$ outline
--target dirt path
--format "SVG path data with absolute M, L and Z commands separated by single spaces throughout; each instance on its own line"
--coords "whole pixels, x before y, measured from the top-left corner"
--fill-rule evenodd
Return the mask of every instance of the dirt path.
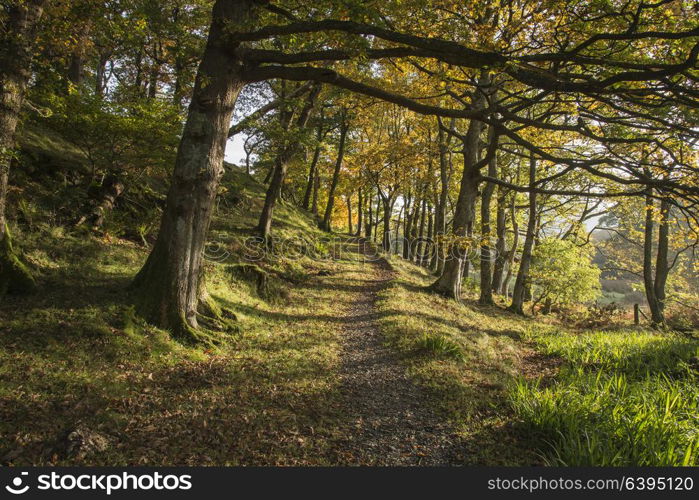
M 345 439 L 338 454 L 338 463 L 343 464 L 372 465 L 451 465 L 458 439 L 448 425 L 432 409 L 433 404 L 423 390 L 412 382 L 394 351 L 384 345 L 377 321 L 376 302 L 378 293 L 394 275 L 387 262 L 383 261 L 364 264 L 366 271 L 365 282 L 353 302 L 345 307 L 342 359 L 341 364 L 342 390 L 349 422 Z

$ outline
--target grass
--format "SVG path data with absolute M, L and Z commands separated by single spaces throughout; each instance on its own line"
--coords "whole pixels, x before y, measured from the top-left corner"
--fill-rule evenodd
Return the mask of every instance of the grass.
M 699 464 L 699 387 L 696 371 L 686 362 L 699 351 L 699 341 L 667 333 L 626 330 L 576 334 L 550 330 L 543 332 L 532 330 L 527 334 L 544 352 L 561 357 L 568 363 L 551 385 L 543 385 L 538 381 L 519 380 L 512 391 L 511 401 L 522 429 L 546 443 L 541 449 L 545 462 L 552 465 L 670 466 Z
M 241 465 L 327 465 L 334 462 L 332 445 L 344 423 L 338 404 L 339 327 L 335 304 L 352 301 L 351 275 L 362 271 L 355 261 L 344 259 L 331 240 L 316 230 L 307 215 L 283 204 L 279 208 L 275 235 L 310 239 L 329 257 L 323 260 L 291 259 L 282 253 L 255 263 L 275 280 L 275 296 L 266 300 L 258 295 L 253 283 L 231 275 L 229 268 L 240 260 L 240 244 L 251 232 L 263 188 L 243 174 L 229 173 L 224 184 L 237 201 L 220 205 L 214 222 L 212 243 L 226 253 L 211 256 L 207 264 L 207 288 L 216 301 L 236 313 L 240 333 L 223 336 L 217 348 L 190 347 L 171 340 L 169 333 L 135 319 L 126 287 L 148 254 L 142 245 L 112 236 L 94 237 L 40 219 L 30 232 L 15 232 L 27 262 L 36 270 L 42 291 L 33 296 L 4 297 L 0 303 L 0 462 L 18 465 Z M 110 445 L 103 453 L 77 458 L 64 455 L 61 443 L 65 435 L 80 424 L 107 437 Z M 324 270 L 340 287 L 330 288 L 308 278 Z
M 566 332 L 549 317 L 547 324 L 518 318 L 495 307 L 481 307 L 475 304 L 473 293 L 467 295 L 466 304 L 460 305 L 425 291 L 424 287 L 433 279 L 426 271 L 399 258 L 390 261 L 399 274 L 392 287 L 381 294 L 382 326 L 390 344 L 403 353 L 409 370 L 416 380 L 435 394 L 447 416 L 459 425 L 466 444 L 465 463 L 519 465 L 540 463 L 554 465 L 697 465 L 699 458 L 699 388 L 696 369 L 689 361 L 699 354 L 699 340 L 669 333 L 635 330 Z
M 320 232 L 309 215 L 283 202 L 275 209 L 274 238 L 264 258 L 245 263 L 243 257 L 259 250 L 249 240 L 264 198 L 264 187 L 242 172 L 228 168 L 207 249 L 207 288 L 214 300 L 237 315 L 238 333 L 222 334 L 217 348 L 185 346 L 172 340 L 168 332 L 143 323 L 135 317 L 126 287 L 145 259 L 147 230 L 131 240 L 123 238 L 121 214 L 114 213 L 101 237 L 71 228 L 69 215 L 83 202 L 77 194 L 67 203 L 63 195 L 80 189 L 66 185 L 56 191 L 56 175 L 39 176 L 41 182 L 17 183 L 30 193 L 31 205 L 17 205 L 22 225 L 14 231 L 18 248 L 38 275 L 41 291 L 37 295 L 0 299 L 0 463 L 19 465 L 337 465 L 337 444 L 348 436 L 338 371 L 344 305 L 352 303 L 366 278 L 365 264 L 339 239 Z M 407 370 L 432 395 L 435 406 L 455 424 L 463 441 L 462 463 L 488 465 L 697 465 L 699 451 L 697 374 L 690 362 L 699 347 L 698 340 L 662 333 L 630 330 L 574 332 L 508 314 L 498 307 L 479 307 L 467 292 L 466 304 L 458 304 L 424 290 L 433 279 L 424 269 L 394 257 L 397 278 L 378 296 L 378 321 L 387 343 L 401 355 Z M 62 438 L 79 424 L 105 435 L 110 443 L 105 453 L 77 458 L 62 453 Z M 39 157 L 59 140 L 35 134 Z
M 447 337 L 441 335 L 427 334 L 417 341 L 417 346 L 439 357 L 441 356 L 453 359 L 459 361 L 464 361 L 465 357 L 460 345 Z
M 472 303 L 459 304 L 423 289 L 434 279 L 427 271 L 400 258 L 392 258 L 390 262 L 398 273 L 392 285 L 380 293 L 378 304 L 381 328 L 389 344 L 401 353 L 407 368 L 416 381 L 431 393 L 443 414 L 455 424 L 463 440 L 463 463 L 487 465 L 522 465 L 540 463 L 540 459 L 532 452 L 526 436 L 519 435 L 511 425 L 512 413 L 507 400 L 508 389 L 521 373 L 530 377 L 555 373 L 556 361 L 540 355 L 521 339 L 527 329 L 528 321 L 503 311 L 497 307 L 479 307 Z

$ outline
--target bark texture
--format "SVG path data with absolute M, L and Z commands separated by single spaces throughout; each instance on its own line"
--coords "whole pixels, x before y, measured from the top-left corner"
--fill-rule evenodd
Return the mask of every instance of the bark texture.
M 456 300 L 460 300 L 462 279 L 468 249 L 465 240 L 469 229 L 472 225 L 475 218 L 475 210 L 478 193 L 478 186 L 480 174 L 477 168 L 479 149 L 479 139 L 483 125 L 481 121 L 471 120 L 463 145 L 464 169 L 454 215 L 452 236 L 454 240 L 447 245 L 447 253 L 443 271 L 440 277 L 430 287 L 436 292 Z M 484 99 L 480 97 L 476 107 L 480 109 L 484 104 Z
M 15 144 L 15 135 L 25 94 L 31 75 L 31 65 L 36 37 L 46 0 L 30 0 L 16 1 L 9 2 L 7 19 L 0 36 L 0 296 L 8 291 L 34 291 L 35 283 L 30 273 L 18 258 L 13 250 L 6 218 L 9 172 Z
M 188 341 L 198 341 L 206 338 L 198 329 L 197 315 L 201 300 L 205 295 L 203 284 L 203 254 L 215 199 L 223 171 L 224 150 L 234 106 L 244 82 L 241 77 L 242 63 L 235 54 L 235 45 L 226 39 L 225 32 L 235 26 L 243 26 L 254 17 L 256 3 L 251 0 L 217 0 L 213 8 L 211 25 L 204 54 L 198 70 L 187 119 L 179 146 L 158 238 L 145 264 L 134 280 L 133 285 L 137 292 L 137 312 L 149 321 L 171 331 L 176 336 Z

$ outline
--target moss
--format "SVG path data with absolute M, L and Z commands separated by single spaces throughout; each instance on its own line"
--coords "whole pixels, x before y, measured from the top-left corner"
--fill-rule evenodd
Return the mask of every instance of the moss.
M 6 293 L 32 293 L 36 291 L 37 287 L 35 280 L 31 273 L 25 264 L 23 264 L 13 249 L 9 230 L 6 226 L 5 237 L 0 242 L 0 296 Z

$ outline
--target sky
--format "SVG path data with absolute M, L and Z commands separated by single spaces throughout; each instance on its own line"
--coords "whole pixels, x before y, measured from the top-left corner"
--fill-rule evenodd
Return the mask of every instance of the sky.
M 245 153 L 243 147 L 244 142 L 245 138 L 244 134 L 237 134 L 233 139 L 229 140 L 226 145 L 225 156 L 225 161 L 231 163 L 239 165 L 243 163 L 245 158 Z

